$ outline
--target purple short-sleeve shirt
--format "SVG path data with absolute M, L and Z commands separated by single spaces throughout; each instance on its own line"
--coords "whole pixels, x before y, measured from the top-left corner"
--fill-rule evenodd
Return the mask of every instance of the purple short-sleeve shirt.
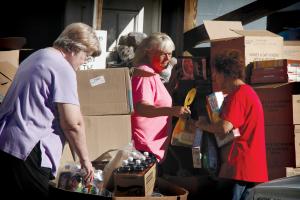
M 65 103 L 79 105 L 77 86 L 76 74 L 74 70 L 67 60 L 57 51 L 52 48 L 38 50 L 21 63 L 15 76 L 13 82 L 0 107 L 0 149 L 20 159 L 25 160 L 35 145 L 40 141 L 40 147 L 42 154 L 41 166 L 51 168 L 53 175 L 56 175 L 57 170 L 65 141 L 64 135 L 60 128 L 56 103 Z

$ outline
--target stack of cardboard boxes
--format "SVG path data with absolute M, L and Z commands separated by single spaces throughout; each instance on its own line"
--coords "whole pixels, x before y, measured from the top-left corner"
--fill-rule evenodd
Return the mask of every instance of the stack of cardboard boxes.
M 294 133 L 293 118 L 292 95 L 297 93 L 298 83 L 294 83 L 272 84 L 262 85 L 254 87 L 263 105 L 265 120 L 266 144 L 268 168 L 270 180 L 277 178 L 284 177 L 286 173 L 285 168 L 289 166 L 295 166 L 295 156 Z M 286 59 L 295 60 L 300 60 L 299 51 L 300 47 L 298 42 L 284 42 L 282 37 L 265 30 L 252 31 L 244 30 L 240 22 L 232 21 L 204 21 L 204 25 L 210 42 L 211 42 L 210 62 L 212 73 L 212 81 L 213 91 L 219 91 L 220 86 L 217 85 L 213 77 L 215 72 L 214 65 L 214 61 L 217 54 L 226 50 L 234 49 L 240 52 L 246 67 L 252 62 L 258 61 Z M 282 82 L 287 82 L 287 75 Z
M 262 103 L 264 111 L 266 143 L 268 171 L 270 180 L 278 178 L 285 177 L 285 168 L 295 166 L 295 162 L 294 133 L 293 118 L 292 97 L 293 94 L 296 93 L 296 83 L 288 83 L 284 84 L 271 84 L 258 86 L 254 87 Z
M 128 145 L 131 140 L 131 114 L 133 110 L 131 87 L 131 83 L 128 68 L 110 68 L 106 69 L 81 70 L 77 72 L 78 90 L 81 110 L 84 117 L 87 142 L 90 159 L 93 160 L 99 157 L 103 153 L 111 149 L 118 149 Z M 61 164 L 72 161 L 72 157 L 68 148 L 65 148 L 62 159 Z
M 15 74 L 19 65 L 19 50 L 10 50 L 8 51 L 0 51 L 0 103 L 2 102 L 5 95 L 11 84 Z
M 296 168 L 291 167 L 287 167 L 286 170 L 286 176 L 300 175 L 300 95 L 298 94 L 299 95 L 294 95 L 292 96 L 293 106 L 293 116 L 294 130 L 295 138 L 294 136 L 295 144 L 295 156 Z

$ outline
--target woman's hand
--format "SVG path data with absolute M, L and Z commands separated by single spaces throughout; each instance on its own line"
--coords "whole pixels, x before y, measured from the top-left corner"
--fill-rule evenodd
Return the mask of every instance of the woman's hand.
M 198 118 L 198 122 L 197 120 L 195 124 L 196 126 L 197 127 L 201 129 L 201 130 L 206 129 L 203 127 L 206 127 L 209 123 L 207 119 L 207 117 L 203 116 L 199 116 Z
M 86 173 L 84 177 L 84 180 L 88 186 L 93 180 L 94 178 L 94 170 L 92 166 L 92 163 L 91 162 L 86 160 L 87 161 L 82 161 L 80 162 L 82 169 L 84 169 Z
M 191 113 L 190 109 L 188 108 L 190 107 L 179 106 L 175 106 L 173 107 L 172 108 L 172 112 L 173 114 L 171 115 L 182 118 L 187 118 Z

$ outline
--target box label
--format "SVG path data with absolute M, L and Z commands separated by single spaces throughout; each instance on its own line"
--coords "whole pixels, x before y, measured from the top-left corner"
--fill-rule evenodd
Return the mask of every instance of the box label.
M 105 83 L 105 79 L 104 76 L 100 76 L 96 77 L 92 79 L 90 79 L 90 83 L 92 87 L 94 87 L 98 85 L 103 84 Z

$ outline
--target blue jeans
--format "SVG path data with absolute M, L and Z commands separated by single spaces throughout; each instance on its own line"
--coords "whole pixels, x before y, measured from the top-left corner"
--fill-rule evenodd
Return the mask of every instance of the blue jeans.
M 249 189 L 250 189 L 255 186 L 255 183 L 249 182 L 240 181 L 236 181 L 234 185 L 233 186 L 233 195 L 232 200 L 242 200 L 246 199 L 246 198 L 249 193 Z

